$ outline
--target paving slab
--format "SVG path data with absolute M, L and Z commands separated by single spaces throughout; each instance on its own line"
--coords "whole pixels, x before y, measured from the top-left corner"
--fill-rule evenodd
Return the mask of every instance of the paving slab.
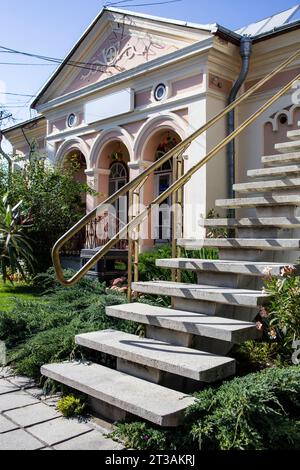
M 20 391 L 12 393 L 8 393 L 4 395 L 0 395 L 0 412 L 3 412 L 26 406 L 32 405 L 39 402 L 38 401 L 38 400 L 31 396 L 27 393 L 24 391 Z
M 17 429 L 18 429 L 18 426 L 13 423 L 5 417 L 1 415 L 0 416 L 0 434 Z M 0 450 L 1 448 L 1 436 L 0 438 Z
M 27 427 L 42 423 L 56 418 L 60 417 L 60 413 L 59 413 L 52 408 L 43 403 L 37 403 L 37 404 L 14 410 L 5 413 L 5 417 L 6 416 L 22 427 Z
M 4 367 L 0 367 L 0 378 L 5 378 L 14 376 L 15 374 L 12 368 L 6 366 Z
M 45 446 L 40 441 L 22 429 L 17 430 L 13 431 L 0 435 L 0 446 L 1 450 L 37 450 L 42 448 Z
M 50 396 L 45 394 L 42 388 L 34 387 L 26 390 L 28 394 L 29 394 L 35 398 L 36 398 L 42 401 L 47 399 L 51 397 Z
M 2 395 L 16 391 L 20 390 L 21 389 L 17 386 L 9 382 L 8 380 L 4 379 L 0 379 L 0 395 Z
M 34 380 L 24 376 L 16 376 L 8 378 L 9 382 L 21 388 L 25 389 L 35 387 L 36 384 L 35 384 Z
M 53 448 L 56 450 L 89 450 L 93 451 L 104 450 L 122 450 L 124 447 L 110 439 L 107 439 L 104 435 L 97 431 L 93 431 L 83 435 L 67 441 L 58 445 Z
M 36 437 L 47 443 L 49 445 L 54 445 L 78 436 L 86 433 L 91 432 L 91 428 L 85 424 L 81 423 L 74 419 L 57 418 L 57 419 L 40 424 L 34 426 L 30 428 L 30 433 Z

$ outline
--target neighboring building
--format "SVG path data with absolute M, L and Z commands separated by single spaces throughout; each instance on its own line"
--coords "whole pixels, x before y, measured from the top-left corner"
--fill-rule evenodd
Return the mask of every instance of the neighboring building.
M 240 72 L 241 60 L 239 49 L 242 36 L 218 25 L 199 25 L 113 9 L 105 8 L 88 29 L 38 95 L 31 106 L 41 116 L 4 131 L 4 135 L 11 143 L 16 154 L 26 155 L 33 140 L 41 151 L 46 151 L 53 165 L 63 162 L 76 153 L 82 163 L 81 175 L 98 193 L 98 197 L 87 196 L 87 212 L 142 171 L 164 152 L 188 136 L 226 106 L 231 89 Z M 260 166 L 260 156 L 273 154 L 274 144 L 283 140 L 287 130 L 296 129 L 300 116 L 300 106 L 291 104 L 291 97 L 289 93 L 265 113 L 237 140 L 236 182 L 245 179 L 247 170 Z M 241 89 L 245 90 L 272 70 L 296 50 L 300 49 L 300 22 L 287 23 L 291 12 L 282 17 L 240 31 L 241 34 L 252 34 L 253 49 L 249 74 Z M 221 152 L 186 185 L 185 200 L 193 204 L 185 204 L 185 237 L 201 236 L 202 230 L 198 225 L 198 219 L 214 207 L 215 199 L 228 196 L 226 152 Z M 295 63 L 240 106 L 236 114 L 237 124 L 242 122 L 300 70 L 300 58 Z M 186 171 L 226 136 L 226 121 L 224 120 L 192 144 L 186 154 L 185 169 Z M 165 166 L 146 182 L 142 201 L 147 204 L 172 182 L 172 166 Z M 162 227 L 170 225 L 170 214 L 166 211 L 154 224 L 155 239 L 166 239 Z M 154 241 L 146 240 L 143 247 L 151 246 Z

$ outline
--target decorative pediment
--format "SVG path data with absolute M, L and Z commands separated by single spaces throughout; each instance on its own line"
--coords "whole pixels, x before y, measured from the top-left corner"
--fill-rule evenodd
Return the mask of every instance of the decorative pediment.
M 190 29 L 170 22 L 162 25 L 160 21 L 149 20 L 135 16 L 126 15 L 105 11 L 98 19 L 74 48 L 68 58 L 52 79 L 46 85 L 38 98 L 37 102 L 41 104 L 96 83 L 173 52 L 210 36 L 210 32 L 199 29 Z

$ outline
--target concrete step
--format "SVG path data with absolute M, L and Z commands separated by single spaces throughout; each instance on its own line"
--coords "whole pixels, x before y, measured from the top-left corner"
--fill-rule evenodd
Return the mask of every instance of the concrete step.
M 140 303 L 133 303 L 131 304 L 107 307 L 106 311 L 107 315 L 112 317 L 176 331 L 204 337 L 212 338 L 237 344 L 252 339 L 256 339 L 260 336 L 254 323 L 205 315 L 188 311 L 184 311 L 148 305 Z
M 299 140 L 290 141 L 276 144 L 275 146 L 275 150 L 281 153 L 295 152 L 299 152 L 300 148 L 300 140 L 298 139 Z
M 284 190 L 299 189 L 300 185 L 300 178 L 285 178 L 281 179 L 267 181 L 262 181 L 247 183 L 237 184 L 233 185 L 233 191 L 240 193 L 248 193 L 253 192 L 262 193 Z
M 172 374 L 203 382 L 210 383 L 229 377 L 235 373 L 235 360 L 225 357 L 215 355 L 208 353 L 148 338 L 144 338 L 115 330 L 107 330 L 85 334 L 77 335 L 74 341 L 81 346 L 117 357 L 123 360 L 149 367 Z
M 287 133 L 287 137 L 292 140 L 300 140 L 300 129 L 296 129 L 294 130 L 288 131 Z
M 182 240 L 178 240 L 178 245 L 189 250 L 196 250 L 204 248 L 211 248 L 213 247 L 221 249 L 245 249 L 269 251 L 291 251 L 300 249 L 300 239 L 259 239 L 239 238 L 217 239 L 209 238 L 207 239 L 201 239 L 197 240 L 193 239 Z
M 264 207 L 268 206 L 272 207 L 281 206 L 300 206 L 300 195 L 267 195 L 265 196 L 252 197 L 246 198 L 248 197 L 240 198 L 230 199 L 216 200 L 216 207 L 227 208 L 239 208 Z
M 184 394 L 172 390 L 96 364 L 89 364 L 75 363 L 71 362 L 43 366 L 41 369 L 43 375 L 83 393 L 89 396 L 125 411 L 129 413 L 161 426 L 171 427 L 175 427 L 179 425 L 183 418 L 185 410 L 195 402 L 195 399 Z
M 300 165 L 290 165 L 288 166 L 266 168 L 251 170 L 247 171 L 247 173 L 248 177 L 255 178 L 263 178 L 270 177 L 268 178 L 277 177 L 289 177 L 293 175 L 298 175 L 299 177 L 300 171 Z
M 291 266 L 291 263 L 254 262 L 247 261 L 221 260 L 209 261 L 211 260 L 191 259 L 185 258 L 179 259 L 161 259 L 156 261 L 156 265 L 162 268 L 187 270 L 194 271 L 200 271 L 218 273 L 227 273 L 261 277 L 265 276 L 267 272 L 273 276 L 280 276 L 283 269 L 288 266 Z M 296 270 L 300 275 L 300 265 L 292 265 Z M 185 246 L 189 247 L 188 242 Z
M 178 297 L 186 299 L 198 300 L 237 306 L 253 307 L 254 308 L 265 304 L 268 302 L 269 296 L 260 291 L 254 290 L 230 288 L 196 284 L 190 284 L 162 281 L 153 281 L 149 282 L 141 282 L 133 283 L 133 290 L 140 293 L 165 296 L 174 297 Z
M 262 162 L 264 166 L 268 167 L 284 165 L 296 164 L 300 164 L 300 152 L 292 152 L 290 153 L 273 155 L 269 156 L 266 156 L 262 157 Z
M 256 228 L 258 227 L 265 228 L 266 226 L 271 227 L 288 229 L 300 227 L 300 218 L 294 217 L 264 217 L 260 218 L 252 218 L 230 219 L 201 219 L 199 222 L 199 226 L 207 228 L 221 227 L 222 228 L 245 228 L 251 227 Z

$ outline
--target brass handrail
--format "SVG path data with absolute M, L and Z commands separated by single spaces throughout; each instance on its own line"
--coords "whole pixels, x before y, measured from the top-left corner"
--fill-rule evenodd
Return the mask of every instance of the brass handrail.
M 167 161 L 175 156 L 182 156 L 183 154 L 193 141 L 250 96 L 261 87 L 300 56 L 300 49 L 293 54 L 269 74 L 253 86 L 246 92 L 200 128 L 149 167 L 147 169 L 84 217 L 64 235 L 58 240 L 53 249 L 52 255 L 55 272 L 60 283 L 65 286 L 72 286 L 82 278 L 100 259 L 104 257 L 117 242 L 120 238 L 127 237 L 130 232 L 143 222 L 148 213 L 154 205 L 163 203 L 166 199 L 185 185 L 197 171 L 253 122 L 279 98 L 282 96 L 293 86 L 294 82 L 300 79 L 300 74 L 295 77 L 292 81 L 278 92 L 264 105 L 232 133 L 228 136 L 201 160 L 175 182 L 163 193 L 158 197 L 147 207 L 124 227 L 105 245 L 70 279 L 65 279 L 61 265 L 60 258 L 60 251 L 64 244 L 69 240 L 89 222 L 99 211 L 112 204 L 120 197 L 135 189 Z

